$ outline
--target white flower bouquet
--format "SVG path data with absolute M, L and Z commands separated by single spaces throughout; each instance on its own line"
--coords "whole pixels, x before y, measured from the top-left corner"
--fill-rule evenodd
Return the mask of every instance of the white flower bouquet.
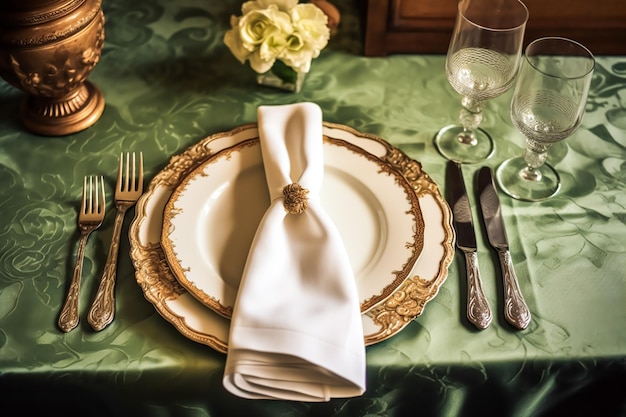
M 251 67 L 256 73 L 261 74 L 268 72 L 277 62 L 281 62 L 297 73 L 309 73 L 312 59 L 318 57 L 322 49 L 327 45 L 330 35 L 330 30 L 327 25 L 328 17 L 319 7 L 310 3 L 299 4 L 297 0 L 253 0 L 242 3 L 242 17 L 231 16 L 231 29 L 227 31 L 224 37 L 224 43 L 243 65 L 248 60 Z

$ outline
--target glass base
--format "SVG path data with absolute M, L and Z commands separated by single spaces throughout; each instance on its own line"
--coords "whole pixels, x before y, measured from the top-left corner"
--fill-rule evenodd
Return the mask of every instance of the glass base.
M 531 180 L 527 174 L 527 165 L 522 157 L 517 157 L 506 160 L 497 168 L 496 177 L 498 184 L 503 191 L 510 196 L 516 199 L 524 201 L 541 201 L 549 198 L 555 195 L 559 190 L 561 185 L 560 178 L 556 170 L 547 163 L 533 171 Z
M 277 61 L 277 63 L 268 72 L 261 74 L 257 74 L 257 84 L 272 87 L 293 92 L 298 92 L 301 90 L 306 74 L 302 72 L 298 72 Z
M 438 132 L 434 141 L 436 147 L 440 154 L 449 160 L 461 163 L 475 163 L 484 161 L 492 155 L 494 151 L 494 142 L 488 133 L 480 128 L 476 129 L 472 138 L 464 134 L 464 130 L 462 126 L 453 125 L 445 127 Z

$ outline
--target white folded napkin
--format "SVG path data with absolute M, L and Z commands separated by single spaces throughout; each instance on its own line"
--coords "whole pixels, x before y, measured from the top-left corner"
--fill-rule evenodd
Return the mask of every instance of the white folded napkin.
M 258 107 L 258 118 L 260 144 L 271 203 L 259 225 L 246 262 L 231 320 L 228 351 L 223 382 L 226 389 L 238 396 L 257 399 L 279 399 L 305 401 L 326 401 L 334 397 L 360 396 L 365 390 L 365 350 L 356 283 L 345 247 L 336 227 L 321 205 L 319 195 L 324 171 L 321 109 L 314 102 L 288 105 Z M 284 196 L 284 187 L 296 189 L 293 200 Z

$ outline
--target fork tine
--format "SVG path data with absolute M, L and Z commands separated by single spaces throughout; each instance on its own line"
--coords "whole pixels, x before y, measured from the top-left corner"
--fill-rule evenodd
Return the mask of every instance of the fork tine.
M 128 153 L 127 155 L 127 173 L 126 171 L 127 182 L 126 191 L 137 191 L 139 188 L 139 184 L 143 183 L 143 159 L 142 154 L 140 151 L 139 172 L 139 179 L 137 172 L 136 155 L 134 151 L 132 154 L 132 176 L 128 171 L 130 167 L 130 163 L 128 160 Z
M 94 212 L 95 205 L 97 204 L 97 200 L 98 196 L 96 192 L 97 182 L 97 177 L 91 176 L 89 178 L 89 204 L 87 212 L 88 213 L 90 214 Z
M 123 151 L 120 155 L 120 160 L 119 162 L 117 186 L 119 191 L 142 191 L 143 181 L 143 155 L 140 151 L 139 158 L 139 170 L 137 170 L 137 161 L 135 152 L 132 153 L 132 161 L 130 152 L 126 153 L 125 158 Z
M 103 176 L 90 176 L 92 175 L 84 177 L 81 213 L 83 215 L 97 214 L 103 216 L 106 208 L 106 196 L 104 178 Z
M 98 183 L 98 178 L 95 176 L 89 176 L 89 187 L 88 206 L 85 214 L 93 214 L 96 210 L 98 203 L 98 195 L 97 191 Z
M 88 176 L 85 176 L 84 178 L 82 194 L 82 201 L 81 214 L 86 214 L 88 211 L 89 203 L 89 199 L 91 195 L 91 194 L 88 187 L 88 181 L 87 183 Z M 91 182 L 91 178 L 89 175 L 89 179 Z
M 136 153 L 127 152 L 124 158 L 124 153 L 120 153 L 120 162 L 118 172 L 118 190 L 122 192 L 137 192 L 141 193 L 143 189 L 143 180 L 144 176 L 143 169 L 143 153 L 139 151 L 139 161 L 137 165 Z
M 133 191 L 141 193 L 143 189 L 143 152 L 139 152 L 139 172 L 137 172 L 137 167 L 135 164 L 136 159 L 135 158 L 135 154 L 133 151 L 133 169 L 132 184 L 128 191 Z
M 138 186 L 138 190 L 141 194 L 143 192 L 144 172 L 143 158 L 143 154 L 144 153 L 140 152 L 140 169 Z
M 130 174 L 131 174 L 130 170 L 131 166 L 130 154 L 128 151 L 126 154 L 126 162 L 125 167 L 126 165 L 125 180 L 125 191 L 129 191 L 133 189 L 132 188 L 134 177 L 135 167 L 134 153 L 133 151 L 132 158 L 132 176 L 133 174 L 132 178 Z
M 98 177 L 92 175 L 89 178 L 89 208 L 86 213 L 93 214 L 96 210 L 98 203 Z
M 123 178 L 124 166 L 124 156 L 123 151 L 121 154 L 120 152 L 119 164 L 116 191 L 119 191 L 124 190 Z
M 96 197 L 97 213 L 101 215 L 104 215 L 105 210 L 106 206 L 106 196 L 103 176 L 100 176 L 100 193 L 96 193 Z M 98 194 L 100 194 L 100 200 L 98 205 L 98 203 Z M 96 189 L 97 187 L 97 176 L 96 178 Z
M 128 171 L 129 168 L 130 170 L 130 162 L 128 159 L 128 153 L 127 156 L 127 185 L 126 190 L 129 191 L 133 191 L 135 187 L 136 171 L 136 165 L 135 152 L 133 152 L 132 155 L 132 177 Z

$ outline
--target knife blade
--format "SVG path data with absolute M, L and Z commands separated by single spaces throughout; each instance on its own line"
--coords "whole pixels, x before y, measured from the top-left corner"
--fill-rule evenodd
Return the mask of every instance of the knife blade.
M 468 290 L 467 303 L 467 317 L 469 321 L 482 330 L 488 327 L 492 320 L 491 309 L 483 291 L 478 262 L 476 240 L 471 210 L 463 178 L 461 164 L 449 160 L 446 171 L 446 188 L 448 192 L 448 198 L 453 214 L 453 224 L 456 234 L 456 245 L 463 253 L 465 257 Z
M 481 210 L 489 241 L 492 247 L 497 251 L 502 272 L 505 302 L 505 319 L 515 327 L 521 330 L 525 329 L 531 321 L 531 315 L 521 291 L 519 285 L 510 254 L 508 241 L 501 211 L 501 207 L 494 181 L 492 169 L 485 166 L 480 169 L 478 176 L 478 190 Z

